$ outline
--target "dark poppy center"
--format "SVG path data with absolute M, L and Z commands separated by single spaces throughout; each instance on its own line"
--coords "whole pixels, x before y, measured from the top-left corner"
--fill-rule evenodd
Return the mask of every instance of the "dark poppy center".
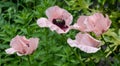
M 52 23 L 53 21 L 53 25 L 54 23 L 56 25 L 65 31 L 67 27 L 68 28 L 69 27 L 65 24 L 65 20 L 59 19 L 53 19 Z
M 29 44 L 26 44 L 28 48 L 29 46 L 30 48 Z

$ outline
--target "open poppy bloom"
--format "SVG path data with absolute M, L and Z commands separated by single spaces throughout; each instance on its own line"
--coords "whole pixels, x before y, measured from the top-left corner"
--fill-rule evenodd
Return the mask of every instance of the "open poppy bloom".
M 41 27 L 48 27 L 51 29 L 49 30 L 55 31 L 60 34 L 61 33 L 66 33 L 70 30 L 69 27 L 72 22 L 73 18 L 71 14 L 67 11 L 57 6 L 55 6 L 48 8 L 46 11 L 46 15 L 48 18 L 49 19 L 45 18 L 41 18 L 37 20 L 37 24 Z
M 5 50 L 7 54 L 12 54 L 16 52 L 18 56 L 27 55 L 32 54 L 37 48 L 39 40 L 38 38 L 34 38 L 26 39 L 25 36 L 18 36 L 18 35 L 12 39 L 10 43 L 11 48 L 9 48 Z
M 111 24 L 111 20 L 107 17 L 109 16 L 107 14 L 105 18 L 101 13 L 96 13 L 90 16 L 80 16 L 77 21 L 77 23 L 75 23 L 72 27 L 72 29 L 77 29 L 83 32 L 93 32 L 98 36 L 107 31 L 109 28 Z
M 93 53 L 97 52 L 100 48 L 98 48 L 100 44 L 100 41 L 99 41 L 95 39 L 87 33 L 81 34 L 83 33 L 78 33 L 75 38 L 75 40 L 73 40 L 69 38 L 68 39 L 67 41 L 70 46 L 72 47 L 76 47 L 83 51 L 87 53 Z

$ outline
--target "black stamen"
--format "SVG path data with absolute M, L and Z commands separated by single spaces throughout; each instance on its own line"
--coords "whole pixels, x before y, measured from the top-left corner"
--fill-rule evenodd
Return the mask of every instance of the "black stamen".
M 64 30 L 69 27 L 65 25 L 65 20 L 59 19 L 53 19 L 52 23 L 53 21 L 53 25 L 54 24 L 61 28 L 62 29 Z

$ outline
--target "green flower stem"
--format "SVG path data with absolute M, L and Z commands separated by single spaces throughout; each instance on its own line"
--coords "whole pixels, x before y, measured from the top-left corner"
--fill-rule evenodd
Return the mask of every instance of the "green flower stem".
M 108 57 L 112 52 L 110 52 L 105 56 Z M 115 51 L 117 47 L 116 45 L 113 50 L 113 52 Z M 116 55 L 116 54 L 115 53 L 115 55 Z
M 110 51 L 109 56 L 112 52 L 115 56 L 117 56 L 108 44 L 105 40 L 102 34 L 101 37 L 110 50 L 111 52 Z M 108 56 L 109 55 L 105 56 L 108 57 Z
M 72 51 L 75 55 L 77 59 L 78 59 L 81 64 L 81 66 L 85 66 L 85 64 L 81 61 L 80 56 L 75 52 L 77 51 L 74 51 L 72 47 L 69 46 Z
M 30 56 L 29 55 L 27 56 L 28 60 L 29 66 L 31 66 Z
M 18 57 L 19 59 L 19 63 L 18 61 L 19 66 L 21 66 L 20 62 L 21 64 L 23 61 L 22 57 Z

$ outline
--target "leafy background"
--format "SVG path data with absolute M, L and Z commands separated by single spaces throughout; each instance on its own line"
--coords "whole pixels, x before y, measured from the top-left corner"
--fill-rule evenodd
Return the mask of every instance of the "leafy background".
M 32 66 L 119 66 L 120 64 L 120 0 L 0 0 L 0 66 L 29 66 L 27 58 L 27 56 L 24 56 L 20 57 L 15 54 L 9 55 L 5 53 L 5 49 L 9 48 L 10 47 L 9 44 L 12 38 L 16 36 L 17 35 L 24 35 L 28 38 L 32 37 L 36 37 L 40 38 L 39 46 L 35 52 L 31 55 L 30 56 L 30 60 L 32 64 Z M 104 40 L 105 38 L 106 44 L 101 37 L 97 37 L 96 39 L 98 39 L 102 41 L 101 50 L 96 53 L 88 54 L 84 52 L 83 52 L 77 48 L 72 48 L 68 45 L 66 41 L 69 37 L 74 39 L 75 35 L 79 32 L 75 30 L 71 30 L 66 34 L 62 34 L 60 35 L 55 32 L 50 31 L 48 28 L 41 28 L 36 24 L 36 20 L 41 17 L 46 17 L 45 12 L 46 9 L 55 5 L 56 5 L 67 10 L 72 14 L 74 18 L 73 23 L 75 23 L 79 16 L 82 15 L 92 15 L 93 13 L 100 12 L 104 14 L 108 14 L 112 22 L 112 24 L 110 28 L 107 32 L 103 34 Z

